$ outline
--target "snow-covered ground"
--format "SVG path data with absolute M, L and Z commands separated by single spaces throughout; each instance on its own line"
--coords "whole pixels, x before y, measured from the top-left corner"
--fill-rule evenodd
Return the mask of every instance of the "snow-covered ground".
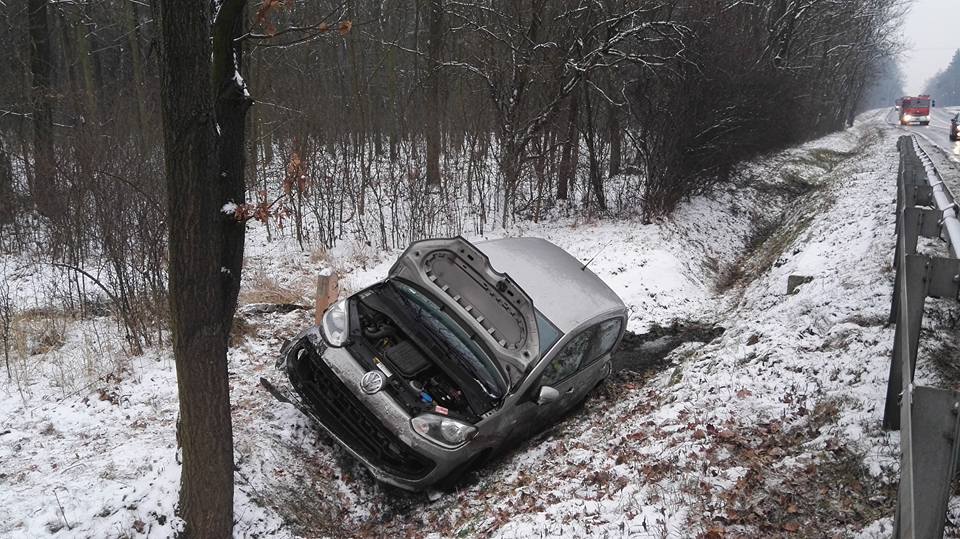
M 889 536 L 891 528 L 899 452 L 898 435 L 879 429 L 893 332 L 885 324 L 891 290 L 897 130 L 884 124 L 882 111 L 863 115 L 852 129 L 746 164 L 737 183 L 685 202 L 671 218 L 655 224 L 559 218 L 538 224 L 523 223 L 487 236 L 520 235 L 547 237 L 590 265 L 630 306 L 629 330 L 638 333 L 691 321 L 724 327 L 724 334 L 708 343 L 686 343 L 671 352 L 669 367 L 651 375 L 621 373 L 574 415 L 476 472 L 456 490 L 432 499 L 382 486 L 295 409 L 274 400 L 259 384 L 261 376 L 282 385 L 273 365 L 282 340 L 313 320 L 312 310 L 267 314 L 243 307 L 230 359 L 236 462 L 235 534 L 240 537 L 355 536 L 644 537 L 834 535 Z M 173 534 L 179 473 L 175 440 L 176 378 L 170 351 L 162 346 L 130 359 L 121 353 L 122 338 L 112 321 L 56 321 L 61 338 L 20 347 L 32 355 L 15 359 L 16 379 L 0 381 L 0 537 L 165 537 Z M 397 255 L 346 240 L 330 251 L 301 252 L 293 238 L 268 240 L 260 228 L 250 227 L 242 302 L 312 303 L 315 274 L 324 266 L 343 271 L 345 294 L 381 278 Z M 6 278 L 15 289 L 35 276 L 20 263 Z M 921 362 L 918 379 L 942 384 L 943 373 Z M 793 295 L 785 294 L 789 275 L 812 277 Z M 928 328 L 948 323 L 948 314 L 929 317 Z

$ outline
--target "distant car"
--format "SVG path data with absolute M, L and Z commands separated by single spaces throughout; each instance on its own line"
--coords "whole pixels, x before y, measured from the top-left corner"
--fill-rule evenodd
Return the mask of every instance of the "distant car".
M 950 123 L 949 137 L 951 141 L 955 141 L 960 140 L 960 113 L 959 113 L 951 118 Z
M 622 337 L 628 313 L 623 301 L 580 261 L 545 239 L 511 238 L 474 243 L 458 237 L 415 242 L 402 254 L 385 279 L 329 307 L 319 326 L 309 327 L 283 348 L 278 366 L 286 373 L 297 395 L 290 400 L 314 419 L 342 446 L 365 465 L 378 480 L 411 490 L 447 485 L 479 460 L 532 434 L 578 405 L 611 371 L 611 355 Z

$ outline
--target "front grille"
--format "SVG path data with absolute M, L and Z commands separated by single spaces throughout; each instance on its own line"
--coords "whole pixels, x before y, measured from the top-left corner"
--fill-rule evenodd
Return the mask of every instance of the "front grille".
M 293 368 L 288 372 L 294 387 L 303 398 L 308 409 L 317 420 L 371 464 L 397 476 L 409 479 L 418 479 L 427 475 L 435 467 L 432 461 L 415 452 L 384 427 L 380 420 L 348 389 L 334 372 L 327 365 L 306 339 L 292 351 Z M 300 354 L 299 349 L 307 353 Z

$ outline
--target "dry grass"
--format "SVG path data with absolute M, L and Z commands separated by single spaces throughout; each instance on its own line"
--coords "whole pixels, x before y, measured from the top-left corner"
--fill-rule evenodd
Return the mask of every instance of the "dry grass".
M 258 334 L 259 326 L 243 316 L 239 315 L 234 317 L 229 339 L 229 347 L 239 347 L 243 342 L 249 338 L 255 338 Z
M 303 302 L 304 297 L 301 293 L 281 285 L 277 280 L 259 268 L 252 273 L 246 286 L 242 288 L 239 297 L 240 304 L 266 303 L 275 304 L 295 304 Z
M 10 339 L 10 377 L 25 403 L 31 393 L 30 386 L 38 377 L 50 380 L 65 395 L 90 384 L 106 375 L 117 377 L 129 372 L 128 355 L 122 329 L 115 320 L 105 317 L 93 320 L 81 320 L 68 311 L 53 308 L 39 308 L 16 312 L 12 319 Z
M 33 309 L 19 312 L 14 318 L 12 325 L 13 347 L 17 355 L 24 357 L 42 354 L 58 349 L 64 344 L 67 326 L 73 318 L 64 312 L 58 312 L 51 309 Z

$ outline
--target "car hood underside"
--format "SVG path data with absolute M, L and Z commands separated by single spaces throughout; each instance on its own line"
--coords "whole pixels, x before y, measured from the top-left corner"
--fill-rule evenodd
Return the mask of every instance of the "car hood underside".
M 504 363 L 511 381 L 518 379 L 539 353 L 539 338 L 534 304 L 527 294 L 507 274 L 494 271 L 486 255 L 460 236 L 453 238 L 424 240 L 411 244 L 390 270 L 390 278 L 402 279 L 426 289 L 449 308 L 461 314 L 461 318 L 470 325 L 474 332 L 485 340 Z

